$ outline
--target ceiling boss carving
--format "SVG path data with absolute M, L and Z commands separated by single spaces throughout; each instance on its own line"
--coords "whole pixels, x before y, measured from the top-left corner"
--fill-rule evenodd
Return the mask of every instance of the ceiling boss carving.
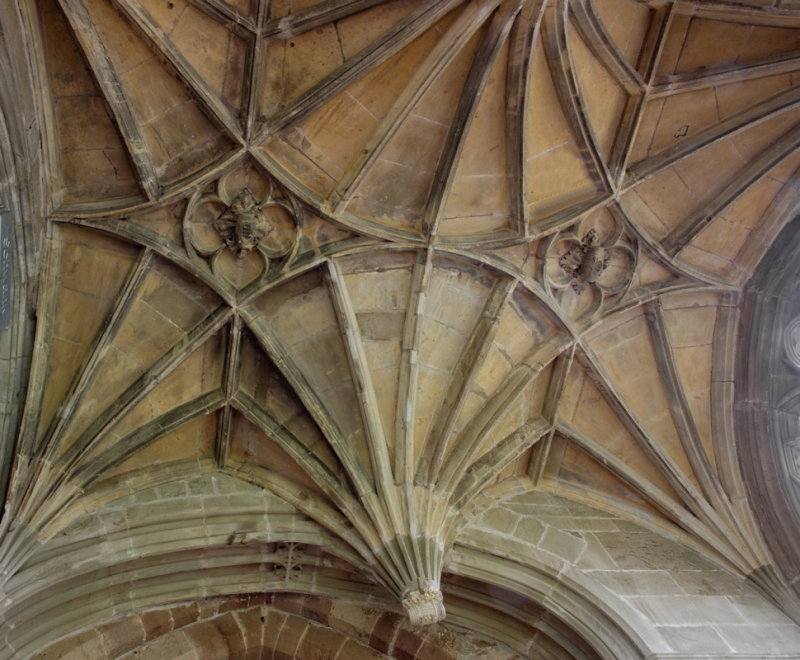
M 214 228 L 218 231 L 223 238 L 228 248 L 234 252 L 238 258 L 242 258 L 258 245 L 259 243 L 273 228 L 266 225 L 261 210 L 249 189 L 245 187 L 213 224 Z
M 294 201 L 278 188 L 272 179 L 254 168 L 240 166 L 219 179 L 217 183 L 195 194 L 188 203 L 184 217 L 184 238 L 190 255 L 208 260 L 215 274 L 240 288 L 267 274 L 272 266 L 289 262 L 297 247 L 299 235 L 297 220 L 300 211 Z
M 611 255 L 604 247 L 598 244 L 597 234 L 596 230 L 590 229 L 579 242 L 574 242 L 568 250 L 559 258 L 559 265 L 571 280 L 571 286 L 576 293 L 580 293 L 587 284 L 595 283 L 608 266 Z
M 628 235 L 620 222 L 606 211 L 588 217 L 567 230 L 554 234 L 545 244 L 545 283 L 551 294 L 574 319 L 589 319 L 613 302 L 621 299 L 631 283 L 637 264 L 636 240 Z

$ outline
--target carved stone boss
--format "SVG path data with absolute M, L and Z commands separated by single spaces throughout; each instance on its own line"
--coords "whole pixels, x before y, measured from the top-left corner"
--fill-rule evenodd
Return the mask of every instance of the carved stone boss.
M 571 281 L 571 286 L 576 293 L 580 293 L 587 284 L 595 283 L 603 272 L 608 266 L 610 259 L 610 254 L 604 247 L 598 244 L 597 232 L 593 229 L 589 230 L 580 242 L 576 242 L 559 258 L 559 264 Z
M 257 202 L 248 188 L 244 188 L 233 201 L 213 223 L 214 228 L 219 232 L 226 245 L 239 258 L 243 257 L 257 246 L 262 239 L 272 230 L 265 222 Z
M 256 188 L 251 188 L 241 171 L 234 170 L 220 179 L 212 188 L 197 194 L 189 201 L 184 220 L 184 233 L 187 249 L 192 256 L 199 257 L 209 262 L 214 272 L 234 286 L 240 288 L 267 274 L 274 263 L 279 262 L 284 266 L 290 262 L 298 246 L 299 234 L 297 223 L 299 209 L 293 201 L 282 193 L 267 175 L 248 173 Z
M 621 298 L 631 282 L 637 261 L 637 248 L 635 239 L 627 234 L 622 224 L 610 214 L 587 217 L 577 224 L 550 237 L 545 244 L 544 285 L 551 295 L 556 299 L 567 314 L 575 319 L 588 319 L 598 312 Z

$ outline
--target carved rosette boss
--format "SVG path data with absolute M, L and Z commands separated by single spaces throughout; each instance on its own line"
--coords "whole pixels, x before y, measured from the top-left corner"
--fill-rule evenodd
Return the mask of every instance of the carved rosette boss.
M 559 232 L 550 238 L 546 246 L 544 271 L 546 288 L 573 319 L 583 319 L 591 317 L 603 307 L 622 296 L 630 285 L 637 262 L 636 244 L 626 235 L 621 224 L 608 213 L 600 213 L 587 218 L 565 231 Z
M 225 279 L 236 288 L 240 288 L 266 275 L 275 263 L 287 264 L 296 250 L 299 236 L 297 225 L 298 208 L 289 198 L 279 193 L 273 181 L 265 175 L 235 170 L 220 179 L 212 188 L 197 193 L 189 202 L 184 219 L 184 236 L 188 252 L 209 262 L 215 274 Z

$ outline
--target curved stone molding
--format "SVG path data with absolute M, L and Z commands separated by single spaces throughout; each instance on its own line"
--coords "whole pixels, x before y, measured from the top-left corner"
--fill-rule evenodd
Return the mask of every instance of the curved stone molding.
M 800 485 L 800 439 L 795 439 L 795 440 L 788 442 L 784 445 L 785 459 L 788 471 L 792 478 L 796 480 Z
M 7 325 L 0 329 L 0 456 L 0 496 L 4 501 L 15 459 L 15 450 L 27 453 L 30 449 L 19 446 L 18 437 L 24 392 L 28 382 L 35 327 L 34 314 L 35 301 L 32 293 L 38 285 L 41 271 L 40 252 L 44 235 L 44 216 L 46 212 L 46 162 L 41 134 L 41 119 L 37 109 L 36 89 L 40 81 L 37 76 L 35 50 L 40 47 L 39 38 L 31 34 L 25 9 L 18 3 L 3 3 L 0 7 L 0 140 L 0 207 L 8 210 L 11 232 L 2 239 L 11 241 L 4 250 L 4 258 L 8 259 L 3 272 L 11 276 L 2 283 L 7 289 Z
M 395 613 L 383 613 L 365 605 L 338 598 L 296 594 L 255 594 L 250 596 L 220 597 L 145 611 L 100 622 L 93 630 L 71 634 L 32 655 L 30 660 L 47 660 L 58 657 L 67 660 L 89 657 L 102 657 L 111 660 L 133 657 L 152 660 L 182 656 L 247 658 L 274 657 L 327 658 L 387 660 L 391 658 L 435 657 L 441 660 L 457 660 L 474 656 L 475 648 L 480 649 L 480 656 L 500 660 L 518 660 L 526 649 L 513 648 L 515 640 L 494 640 L 470 631 L 440 627 L 433 642 L 424 631 L 414 630 Z M 552 638 L 539 634 L 535 652 L 542 654 L 546 648 L 549 657 L 564 657 L 562 647 Z M 141 635 L 124 633 L 131 630 L 142 631 Z
M 800 433 L 797 376 L 800 359 L 800 277 L 796 265 L 800 256 L 800 226 L 796 220 L 784 229 L 765 256 L 745 290 L 740 323 L 736 381 L 736 419 L 739 460 L 757 520 L 779 567 L 796 592 L 800 595 L 800 545 L 796 542 L 800 535 L 800 444 L 797 439 Z
M 783 333 L 783 343 L 787 359 L 795 368 L 800 369 L 800 316 L 793 319 L 786 327 Z
M 519 591 L 514 595 L 551 603 L 571 626 L 607 658 L 683 658 L 708 657 L 698 649 L 712 650 L 710 657 L 782 657 L 800 648 L 800 627 L 790 625 L 782 612 L 750 582 L 713 566 L 699 553 L 665 538 L 661 534 L 599 510 L 544 493 L 523 493 L 491 506 L 461 533 L 445 570 L 460 576 L 478 575 L 487 581 Z M 512 545 L 505 542 L 506 528 L 512 520 L 522 532 Z M 502 557 L 497 549 L 503 547 Z

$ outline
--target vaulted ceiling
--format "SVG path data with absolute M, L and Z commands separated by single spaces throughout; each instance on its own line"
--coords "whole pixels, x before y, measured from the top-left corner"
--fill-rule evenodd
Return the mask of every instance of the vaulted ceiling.
M 800 8 L 788 1 L 739 3 L 608 0 L 45 0 L 19 3 L 17 17 L 26 34 L 41 146 L 42 238 L 24 256 L 36 264 L 35 341 L 2 528 L 5 657 L 26 657 L 67 635 L 57 656 L 88 642 L 100 644 L 92 657 L 116 657 L 137 648 L 157 658 L 203 648 L 212 623 L 229 641 L 231 624 L 264 642 L 266 611 L 287 626 L 323 627 L 338 650 L 376 636 L 372 612 L 395 612 L 389 642 L 365 643 L 370 653 L 400 654 L 399 629 L 414 650 L 492 647 L 495 657 L 615 657 L 684 651 L 676 641 L 654 641 L 577 578 L 541 559 L 551 553 L 568 562 L 576 543 L 608 550 L 614 538 L 587 540 L 578 519 L 650 539 L 639 552 L 654 571 L 680 555 L 685 569 L 730 575 L 797 618 L 797 578 L 774 561 L 754 497 L 742 477 L 733 412 L 742 291 L 771 243 L 797 210 L 800 156 Z M 183 602 L 195 603 L 180 637 L 151 633 L 124 646 L 109 619 L 154 609 L 174 623 Z M 529 531 L 548 517 L 548 507 L 561 507 L 560 537 Z M 345 603 L 361 627 L 342 629 L 331 613 Z M 782 634 L 790 651 L 800 635 L 787 618 Z M 307 603 L 261 592 L 316 593 Z M 790 470 L 781 486 L 788 493 L 800 480 Z M 447 643 L 414 626 L 435 624 Z M 91 625 L 90 641 L 67 636 Z M 213 610 L 200 606 L 208 597 L 225 597 Z

